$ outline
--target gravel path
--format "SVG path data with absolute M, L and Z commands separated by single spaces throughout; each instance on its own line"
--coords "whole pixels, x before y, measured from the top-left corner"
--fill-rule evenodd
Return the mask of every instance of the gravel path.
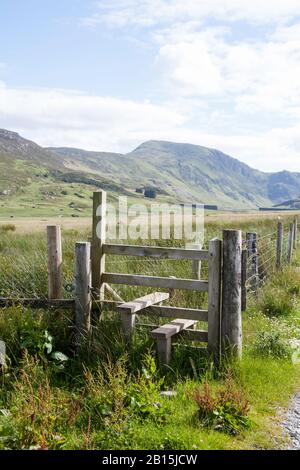
M 284 419 L 283 426 L 285 430 L 290 438 L 290 443 L 288 449 L 291 450 L 300 450 L 300 393 L 298 393 L 293 399 L 290 407 Z

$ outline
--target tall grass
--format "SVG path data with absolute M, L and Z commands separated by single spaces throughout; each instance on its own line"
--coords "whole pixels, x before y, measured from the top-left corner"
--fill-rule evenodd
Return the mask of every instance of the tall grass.
M 231 365 L 234 383 L 250 400 L 249 419 L 253 425 L 237 437 L 229 435 L 225 429 L 204 429 L 193 419 L 198 407 L 192 397 L 193 393 L 198 389 L 198 396 L 203 396 L 204 385 L 208 382 L 215 397 L 223 389 L 227 368 L 217 371 L 208 360 L 205 351 L 181 340 L 173 347 L 172 360 L 169 368 L 163 372 L 157 369 L 154 343 L 146 328 L 137 329 L 131 346 L 127 347 L 123 339 L 118 316 L 108 310 L 104 321 L 93 320 L 91 340 L 78 355 L 74 355 L 72 339 L 73 317 L 61 311 L 32 310 L 17 305 L 0 311 L 0 337 L 7 345 L 7 363 L 0 376 L 0 448 L 65 449 L 219 449 L 264 447 L 269 448 L 282 445 L 281 430 L 269 418 L 278 404 L 285 405 L 290 395 L 299 383 L 299 364 L 293 363 L 290 348 L 290 340 L 300 340 L 300 274 L 295 268 L 300 259 L 298 251 L 294 257 L 294 266 L 275 273 L 268 278 L 258 297 L 252 299 L 243 319 L 244 355 L 242 362 Z M 47 297 L 47 258 L 45 234 L 20 235 L 12 231 L 3 231 L 0 238 L 0 296 L 25 297 Z M 191 261 L 154 260 L 109 256 L 107 260 L 107 271 L 190 278 L 192 274 Z M 277 221 L 206 223 L 206 241 L 221 234 L 222 228 L 235 228 L 267 234 L 275 230 Z M 89 232 L 63 231 L 63 268 L 64 284 L 71 284 L 74 276 L 74 248 L 76 240 L 87 239 Z M 176 291 L 171 303 L 177 306 L 204 308 L 208 305 L 205 293 Z M 146 288 L 117 286 L 116 290 L 127 301 L 151 290 Z M 171 400 L 160 395 L 161 390 L 177 391 Z M 158 243 L 179 247 L 183 242 L 171 240 Z M 202 264 L 202 276 L 207 278 L 207 264 Z M 66 288 L 63 296 L 74 296 Z M 142 316 L 142 323 L 154 321 Z M 142 239 L 131 243 L 147 244 Z

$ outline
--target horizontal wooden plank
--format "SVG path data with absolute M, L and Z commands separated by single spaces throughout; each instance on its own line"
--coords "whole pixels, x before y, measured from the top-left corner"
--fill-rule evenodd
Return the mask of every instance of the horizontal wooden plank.
M 54 299 L 56 300 L 33 298 L 0 298 L 0 308 L 8 307 L 16 305 L 23 305 L 35 309 L 43 308 L 48 309 L 56 309 L 60 308 L 67 309 L 75 309 L 75 301 L 72 299 Z
M 180 333 L 183 337 L 187 339 L 192 341 L 205 342 L 207 343 L 208 341 L 208 333 L 207 331 L 188 329 L 186 329 Z
M 105 254 L 130 256 L 149 257 L 163 259 L 181 260 L 185 259 L 190 260 L 200 260 L 204 261 L 208 260 L 208 251 L 206 250 L 189 249 L 179 248 L 164 247 L 148 246 L 128 245 L 108 244 L 103 244 L 103 251 Z
M 173 318 L 171 317 L 178 318 L 187 319 L 206 322 L 208 321 L 208 311 L 206 310 L 193 309 L 189 308 L 184 308 L 168 306 L 151 306 L 141 313 L 150 316 Z
M 186 329 L 177 334 L 172 337 L 172 341 L 175 342 L 181 337 L 183 337 L 187 340 L 200 342 L 203 343 L 207 343 L 208 339 L 208 331 L 198 330 Z M 143 328 L 148 330 L 152 330 L 156 328 L 159 328 L 159 326 L 151 324 L 140 323 L 136 323 L 136 327 L 141 329 Z M 195 349 L 207 350 L 206 349 L 206 347 L 200 346 L 202 347 L 196 346 L 189 346 Z
M 133 314 L 142 310 L 148 307 L 164 301 L 169 298 L 169 293 L 159 292 L 156 292 L 149 294 L 129 302 L 123 303 L 116 308 L 120 313 L 124 313 Z
M 187 328 L 189 328 L 193 326 L 196 322 L 192 320 L 181 319 L 178 319 L 174 320 L 169 323 L 157 328 L 151 332 L 152 337 L 156 339 L 161 338 L 169 338 L 179 333 Z
M 177 307 L 167 306 L 152 306 L 147 308 L 140 313 L 143 315 L 156 317 L 169 318 L 178 318 L 187 319 L 206 322 L 208 321 L 208 310 L 203 310 Z M 93 304 L 94 307 L 98 306 L 98 307 L 109 309 L 116 309 L 123 302 L 110 301 L 109 299 L 104 301 L 94 301 Z
M 204 281 L 185 279 L 168 278 L 164 277 L 159 277 L 140 275 L 134 275 L 114 273 L 103 273 L 101 278 L 102 282 L 116 284 L 132 285 L 137 286 L 153 287 L 166 288 L 177 289 L 192 290 L 204 292 L 208 292 L 208 281 Z

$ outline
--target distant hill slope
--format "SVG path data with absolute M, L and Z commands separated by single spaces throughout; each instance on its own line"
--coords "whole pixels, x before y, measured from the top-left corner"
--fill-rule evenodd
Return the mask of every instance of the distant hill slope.
M 298 198 L 300 193 L 300 173 L 293 173 L 285 171 L 277 173 L 264 173 L 254 169 L 219 151 L 201 146 L 160 141 L 149 141 L 142 144 L 133 151 L 126 154 L 103 152 L 93 152 L 71 148 L 43 148 L 13 132 L 0 129 L 0 198 L 7 206 L 14 199 L 14 206 L 38 205 L 40 196 L 45 203 L 43 211 L 47 213 L 47 204 L 58 205 L 65 215 L 65 205 L 74 207 L 79 201 L 73 196 L 82 190 L 85 199 L 89 199 L 89 195 L 94 188 L 103 188 L 116 195 L 120 193 L 139 199 L 144 195 L 134 193 L 136 188 L 155 187 L 161 199 L 176 202 L 202 202 L 208 204 L 217 204 L 223 208 L 252 208 L 275 205 L 285 201 Z M 87 208 L 91 201 L 86 201 Z M 81 200 L 82 211 L 84 205 Z
M 298 198 L 286 201 L 283 202 L 274 206 L 274 207 L 279 208 L 297 209 L 300 209 L 300 195 Z
M 217 150 L 195 145 L 156 141 L 149 141 L 142 144 L 133 151 L 124 155 L 118 154 L 82 151 L 77 149 L 56 148 L 51 150 L 62 156 L 67 166 L 89 169 L 97 174 L 102 174 L 128 187 L 150 186 L 159 188 L 163 192 L 169 194 L 175 201 L 197 201 L 209 204 L 218 204 L 224 207 L 247 207 L 251 208 L 278 203 L 284 200 L 298 196 L 300 189 L 300 173 L 281 172 L 267 174 L 251 168 L 245 164 Z
M 8 130 L 0 129 L 0 148 L 1 162 L 6 158 L 7 161 L 12 161 L 17 159 L 27 161 L 25 162 L 45 165 L 50 168 L 54 168 L 58 166 L 63 168 L 63 163 L 59 157 L 59 156 L 52 153 L 48 150 L 43 148 L 31 141 L 23 138 L 16 133 Z
M 102 188 L 116 195 L 120 193 L 130 195 L 120 186 L 100 174 L 96 175 L 91 171 L 84 171 L 70 170 L 61 155 L 55 153 L 21 137 L 16 133 L 0 129 L 0 216 L 15 216 L 34 215 L 38 216 L 59 215 L 70 215 L 77 216 L 90 214 L 91 202 L 91 194 L 93 190 Z

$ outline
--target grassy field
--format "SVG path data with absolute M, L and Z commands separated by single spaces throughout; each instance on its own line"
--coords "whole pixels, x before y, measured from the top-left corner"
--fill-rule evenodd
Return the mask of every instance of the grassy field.
M 53 204 L 52 210 L 45 206 L 42 215 L 34 216 L 26 210 L 16 212 L 14 207 L 13 211 L 7 206 L 0 209 L 0 231 L 1 226 L 12 223 L 15 227 L 15 231 L 19 234 L 23 234 L 37 232 L 45 232 L 46 226 L 58 224 L 65 230 L 76 230 L 80 233 L 91 231 L 92 203 L 90 200 L 87 207 L 82 214 L 81 212 L 75 214 L 79 217 L 72 217 L 71 213 L 77 210 L 68 208 L 68 212 L 59 215 L 57 207 Z M 295 216 L 299 215 L 299 211 L 279 212 L 281 211 L 269 212 L 252 211 L 250 210 L 245 212 L 233 211 L 205 211 L 205 225 L 209 227 L 216 225 L 222 230 L 222 228 L 231 227 L 244 228 L 247 230 L 261 228 L 262 233 L 269 227 L 275 227 L 275 221 L 279 218 L 288 221 L 292 220 Z M 133 198 L 128 201 L 131 203 L 140 203 L 142 200 Z M 143 203 L 148 202 L 143 199 Z M 13 213 L 13 217 L 9 216 Z
M 154 344 L 145 329 L 139 329 L 130 348 L 126 348 L 120 330 L 119 318 L 112 312 L 106 312 L 104 321 L 94 321 L 92 339 L 80 356 L 74 356 L 72 346 L 72 315 L 62 311 L 34 311 L 17 305 L 0 311 L 0 338 L 7 344 L 7 364 L 1 372 L 0 411 L 0 448 L 7 449 L 196 449 L 266 449 L 283 447 L 286 443 L 280 424 L 280 417 L 295 390 L 300 387 L 300 368 L 297 348 L 300 341 L 300 255 L 299 250 L 294 254 L 293 265 L 270 275 L 258 297 L 250 300 L 247 312 L 243 314 L 244 351 L 242 360 L 237 363 L 225 362 L 216 368 L 194 344 L 178 341 L 169 368 L 163 375 L 157 368 Z M 0 222 L 0 296 L 27 297 L 47 297 L 47 275 L 46 242 L 43 223 L 48 223 L 40 219 L 24 223 L 19 219 L 8 223 L 17 225 L 15 230 L 4 221 Z M 222 228 L 238 228 L 244 231 L 257 231 L 262 237 L 276 230 L 277 214 L 248 214 L 224 216 L 210 213 L 206 219 L 206 240 L 221 235 Z M 191 262 L 185 261 L 118 259 L 107 257 L 107 269 L 113 271 L 183 277 L 191 277 Z M 69 220 L 63 231 L 63 264 L 65 297 L 72 297 L 69 287 L 73 279 L 74 243 L 90 236 L 90 219 Z M 171 304 L 179 306 L 206 308 L 206 295 L 193 292 L 176 291 Z M 118 293 L 127 300 L 150 290 L 117 286 Z M 176 394 L 169 399 L 160 393 L 165 390 L 173 390 Z M 207 267 L 202 265 L 203 278 L 207 275 Z M 172 246 L 179 243 L 172 240 L 166 243 Z M 144 317 L 143 323 L 150 321 Z

